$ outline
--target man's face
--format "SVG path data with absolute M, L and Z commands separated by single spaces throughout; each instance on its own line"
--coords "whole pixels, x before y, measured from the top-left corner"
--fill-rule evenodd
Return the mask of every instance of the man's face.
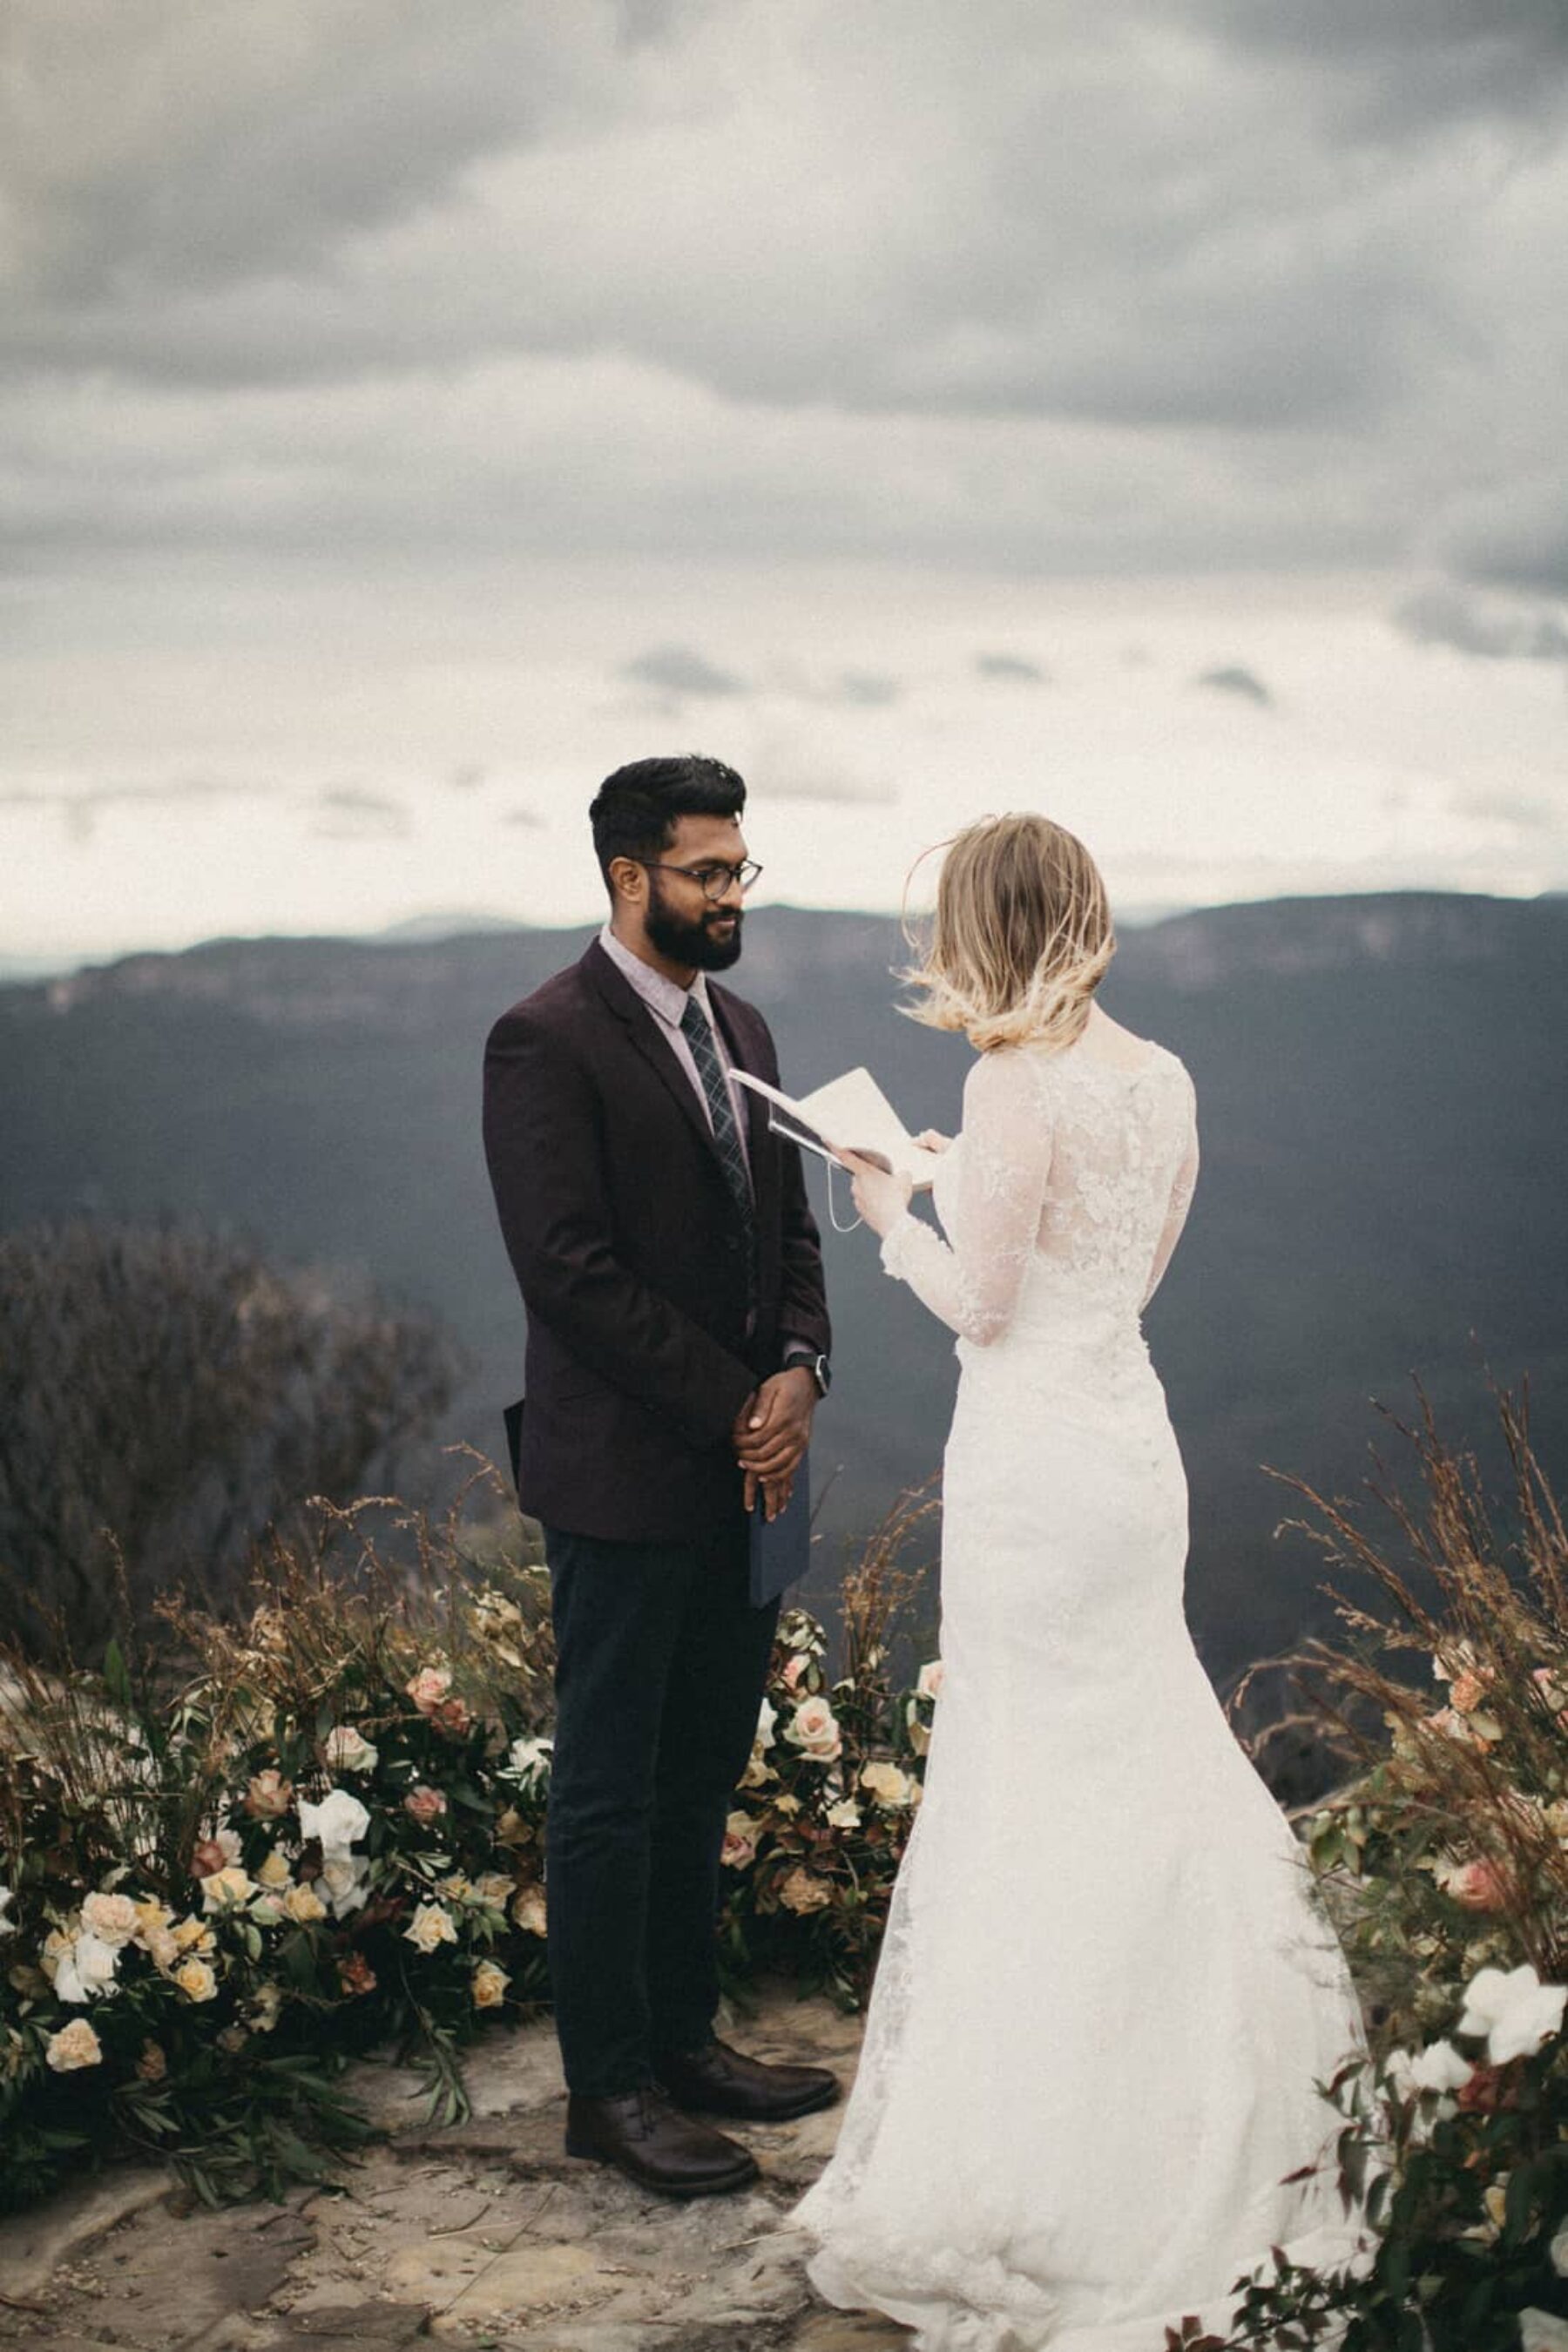
M 731 884 L 717 902 L 708 899 L 700 882 L 674 867 L 700 870 L 711 866 L 737 866 L 747 857 L 746 846 L 738 818 L 688 815 L 677 819 L 672 841 L 647 873 L 648 893 L 644 925 L 650 943 L 675 964 L 717 972 L 732 967 L 742 953 L 743 906 L 738 887 Z

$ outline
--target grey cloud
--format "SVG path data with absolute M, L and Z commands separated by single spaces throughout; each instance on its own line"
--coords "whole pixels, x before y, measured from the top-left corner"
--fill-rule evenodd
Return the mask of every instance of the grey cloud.
M 1546 472 L 1521 476 L 1477 503 L 1461 505 L 1448 520 L 1441 537 L 1442 548 L 1453 569 L 1465 578 L 1521 593 L 1568 600 L 1568 493 L 1563 488 L 1560 444 Z
M 1402 632 L 1417 642 L 1446 645 L 1478 657 L 1495 660 L 1568 660 L 1568 627 L 1555 613 L 1490 603 L 1452 583 L 1435 583 L 1412 595 L 1396 610 L 1394 620 Z
M 319 836 L 342 840 L 366 839 L 401 835 L 410 831 L 408 813 L 403 803 L 386 794 L 353 784 L 329 788 L 315 795 L 311 804 L 321 814 L 311 829 Z
M 544 821 L 537 813 L 529 807 L 519 805 L 505 811 L 501 821 L 509 826 L 534 829 L 542 827 Z
M 1047 673 L 1036 662 L 1016 655 L 1003 652 L 981 652 L 974 656 L 973 665 L 976 675 L 988 681 L 1038 685 L 1047 681 Z
M 486 780 L 486 771 L 482 764 L 475 761 L 464 761 L 457 764 L 450 772 L 448 781 L 453 788 L 465 792 L 481 786 Z
M 626 679 L 679 696 L 717 698 L 742 696 L 749 691 L 743 679 L 717 667 L 697 649 L 687 646 L 670 645 L 652 648 L 622 666 L 619 675 Z
M 212 779 L 174 777 L 149 783 L 105 783 L 81 787 L 63 786 L 48 788 L 20 786 L 0 789 L 0 807 L 47 808 L 59 813 L 71 835 L 81 841 L 90 840 L 103 814 L 113 807 L 156 807 L 258 796 L 268 789 L 264 785 Z
M 1484 823 L 1506 826 L 1522 835 L 1553 836 L 1568 831 L 1568 810 L 1543 799 L 1503 793 L 1485 793 L 1456 796 L 1451 804 L 1454 814 Z
M 1264 708 L 1273 708 L 1274 696 L 1267 685 L 1251 670 L 1240 664 L 1210 668 L 1199 674 L 1194 682 L 1197 686 L 1239 698 L 1249 700 Z

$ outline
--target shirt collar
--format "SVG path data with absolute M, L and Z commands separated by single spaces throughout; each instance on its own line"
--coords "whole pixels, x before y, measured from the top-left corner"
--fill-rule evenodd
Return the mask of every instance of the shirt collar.
M 598 936 L 601 947 L 642 1000 L 670 1028 L 679 1029 L 689 997 L 695 999 L 712 1026 L 712 1016 L 706 988 L 706 974 L 698 971 L 689 992 L 644 961 L 623 944 L 606 922 Z

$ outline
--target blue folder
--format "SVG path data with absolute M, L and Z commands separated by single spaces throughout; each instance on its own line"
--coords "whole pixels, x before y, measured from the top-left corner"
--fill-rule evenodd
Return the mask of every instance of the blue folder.
M 750 1528 L 750 1591 L 752 1607 L 761 1607 L 777 1599 L 788 1586 L 804 1575 L 810 1562 L 811 1526 L 809 1454 L 797 1467 L 791 1499 L 784 1511 L 768 1523 L 760 1504 L 752 1513 Z

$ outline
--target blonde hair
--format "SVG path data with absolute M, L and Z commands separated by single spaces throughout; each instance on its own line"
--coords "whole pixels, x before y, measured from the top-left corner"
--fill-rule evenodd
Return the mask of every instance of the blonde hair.
M 921 962 L 902 976 L 923 993 L 921 1001 L 901 1008 L 911 1017 L 942 1030 L 962 1030 L 982 1054 L 1004 1045 L 1042 1044 L 1060 1051 L 1079 1037 L 1116 945 L 1105 885 L 1092 856 L 1076 836 L 1043 815 L 1026 813 L 983 817 L 945 845 L 932 936 Z

